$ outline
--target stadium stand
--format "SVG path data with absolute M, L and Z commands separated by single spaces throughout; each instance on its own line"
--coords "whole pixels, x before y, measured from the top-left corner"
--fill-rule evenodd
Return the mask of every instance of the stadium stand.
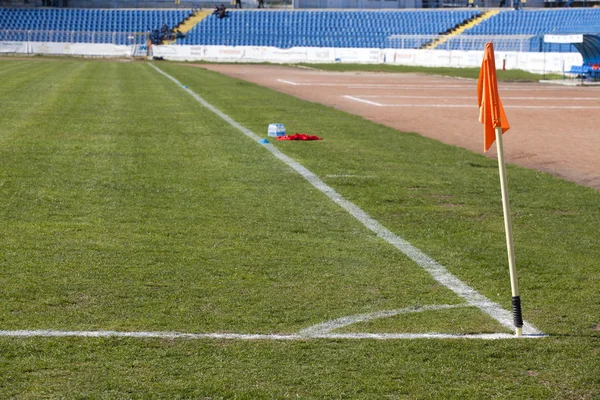
M 480 41 L 471 41 L 469 45 L 464 45 L 465 37 L 519 36 L 519 44 L 516 49 L 499 47 L 497 50 L 578 52 L 574 46 L 567 44 L 547 44 L 542 48 L 542 34 L 559 34 L 593 32 L 600 32 L 600 8 L 589 9 L 513 10 L 495 11 L 489 19 L 481 18 L 487 11 L 470 10 L 348 11 L 232 11 L 229 17 L 221 20 L 212 15 L 204 19 L 188 33 L 186 39 L 176 43 L 186 45 L 272 46 L 281 48 L 302 47 L 398 48 L 400 39 L 402 48 L 418 48 L 427 45 L 432 39 L 407 38 L 406 35 L 443 35 L 455 31 L 474 20 L 482 21 L 468 27 L 454 40 L 450 40 L 445 48 L 467 50 L 481 47 Z
M 517 10 L 505 11 L 497 14 L 487 20 L 464 31 L 463 35 L 475 35 L 488 37 L 493 36 L 520 35 L 526 35 L 531 37 L 528 51 L 551 52 L 576 52 L 581 51 L 576 46 L 568 44 L 548 43 L 543 43 L 543 34 L 591 34 L 596 35 L 600 34 L 600 8 L 582 8 L 576 9 L 562 8 L 564 9 L 540 10 Z M 496 50 L 508 50 L 499 45 Z M 462 46 L 463 51 L 472 49 Z
M 477 35 L 529 35 L 552 34 L 593 33 L 600 33 L 600 8 L 582 8 L 580 9 L 527 10 L 514 10 L 501 12 L 484 22 L 465 31 L 464 34 Z
M 100 43 L 130 44 L 130 37 L 127 33 L 144 33 L 144 35 L 135 36 L 138 43 L 145 43 L 147 32 L 160 28 L 164 22 L 170 27 L 177 26 L 190 17 L 191 10 L 126 10 L 45 8 L 41 9 L 26 9 L 0 8 L 0 40 L 8 41 L 15 40 L 24 41 Z
M 301 47 L 372 48 L 426 48 L 468 50 L 481 48 L 481 41 L 494 37 L 521 35 L 519 48 L 503 48 L 502 42 L 497 42 L 497 50 L 524 51 L 556 51 L 563 52 L 578 51 L 575 45 L 550 43 L 543 44 L 542 34 L 557 34 L 586 33 L 597 36 L 600 32 L 600 8 L 578 8 L 519 10 L 454 9 L 448 10 L 384 10 L 380 11 L 350 10 L 230 10 L 227 17 L 222 19 L 208 13 L 189 19 L 192 14 L 191 10 L 89 9 L 47 8 L 30 9 L 0 8 L 0 41 L 33 41 L 130 44 L 133 37 L 123 33 L 143 33 L 135 37 L 136 44 L 145 42 L 145 34 L 161 27 L 164 22 L 170 27 L 181 26 L 186 36 L 174 44 L 184 45 L 272 46 L 280 48 Z M 432 40 L 432 36 L 442 37 L 444 40 Z M 464 41 L 478 37 L 482 40 Z
M 434 35 L 445 31 L 480 13 L 474 10 L 458 10 L 444 11 L 412 10 L 410 11 L 231 11 L 227 18 L 220 19 L 215 16 L 209 16 L 196 25 L 179 44 L 190 45 L 271 46 L 280 48 L 301 47 L 385 48 L 391 46 L 390 37 L 397 35 Z M 414 43 L 414 47 L 418 47 L 422 42 Z

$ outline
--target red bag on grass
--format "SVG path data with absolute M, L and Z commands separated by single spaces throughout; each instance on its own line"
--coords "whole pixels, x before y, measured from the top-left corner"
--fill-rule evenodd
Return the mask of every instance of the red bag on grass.
M 297 133 L 293 135 L 289 135 L 281 136 L 277 137 L 276 140 L 322 140 L 321 138 L 317 136 L 304 134 Z

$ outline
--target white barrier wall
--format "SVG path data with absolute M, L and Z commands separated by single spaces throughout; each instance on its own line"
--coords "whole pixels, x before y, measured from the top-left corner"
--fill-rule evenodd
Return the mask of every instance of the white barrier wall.
M 11 54 L 9 53 L 23 54 L 27 54 L 27 43 L 25 42 L 0 42 L 0 54 L 4 53 Z
M 41 42 L 0 42 L 0 54 L 5 53 L 51 55 L 68 55 L 90 57 L 122 57 L 147 56 L 147 47 L 142 45 L 118 45 L 102 43 L 85 43 Z
M 187 61 L 242 62 L 303 63 L 360 63 L 408 65 L 438 67 L 480 67 L 484 51 L 415 50 L 371 49 L 311 48 L 300 47 L 287 49 L 281 49 L 270 47 L 239 46 L 234 47 L 218 46 L 185 46 L 172 45 L 168 46 L 152 46 L 153 56 L 171 60 Z M 582 65 L 583 61 L 580 53 L 538 53 L 516 52 L 495 52 L 497 69 L 519 69 L 535 73 L 561 73 L 569 70 L 572 65 Z
M 357 63 L 406 65 L 440 67 L 480 67 L 484 51 L 471 51 L 374 49 L 314 48 L 298 47 L 287 49 L 271 47 L 238 46 L 234 47 L 220 46 L 191 46 L 166 45 L 152 47 L 153 57 L 161 57 L 168 60 L 191 61 L 292 63 Z M 146 56 L 148 47 L 141 45 L 124 45 L 77 43 L 27 42 L 0 42 L 0 53 L 63 55 L 70 55 L 104 57 L 123 57 Z M 496 51 L 496 69 L 519 69 L 535 73 L 561 73 L 569 70 L 572 65 L 581 66 L 583 61 L 580 53 L 550 53 L 502 52 Z

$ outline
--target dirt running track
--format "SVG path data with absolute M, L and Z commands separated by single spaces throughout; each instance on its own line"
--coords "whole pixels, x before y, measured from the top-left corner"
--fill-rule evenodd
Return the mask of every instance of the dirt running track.
M 324 104 L 403 131 L 410 131 L 476 152 L 483 153 L 483 127 L 478 121 L 476 81 L 472 80 L 417 74 L 401 74 L 354 72 L 340 73 L 278 66 L 250 65 L 202 65 L 202 67 L 280 91 L 307 100 Z M 506 162 L 547 172 L 559 177 L 600 190 L 600 87 L 571 87 L 532 83 L 500 83 L 499 91 L 512 129 L 504 135 Z M 486 153 L 490 157 L 496 157 L 495 145 Z

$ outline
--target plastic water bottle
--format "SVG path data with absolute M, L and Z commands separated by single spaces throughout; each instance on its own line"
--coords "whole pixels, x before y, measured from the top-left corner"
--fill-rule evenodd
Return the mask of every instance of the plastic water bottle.
M 276 123 L 272 124 L 269 124 L 268 129 L 268 136 L 270 137 L 274 137 L 285 136 L 286 134 L 286 130 L 284 124 Z

